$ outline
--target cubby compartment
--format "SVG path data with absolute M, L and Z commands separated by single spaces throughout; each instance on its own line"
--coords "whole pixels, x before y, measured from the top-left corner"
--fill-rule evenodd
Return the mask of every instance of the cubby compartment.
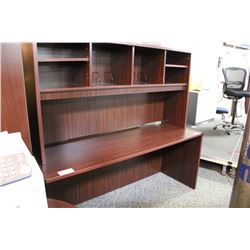
M 51 89 L 64 88 L 83 87 L 88 85 L 88 68 L 86 62 L 40 62 L 38 65 L 39 74 L 39 78 L 40 88 L 43 89 Z
M 163 79 L 164 57 L 164 50 L 148 48 L 140 47 L 135 47 L 134 69 L 134 80 L 133 82 L 135 85 L 140 84 L 161 84 L 163 83 Z
M 166 59 L 166 66 L 173 66 L 184 67 L 189 65 L 190 63 L 190 54 L 188 53 L 173 51 L 169 51 L 168 49 Z
M 188 80 L 188 72 L 189 72 L 187 68 L 173 67 L 166 67 L 165 70 L 165 84 L 176 84 L 183 83 L 187 84 Z
M 92 55 L 92 86 L 119 85 L 131 85 L 132 56 L 132 48 L 131 46 L 116 44 L 109 44 L 97 43 L 93 44 Z
M 63 61 L 63 60 L 67 61 L 71 60 L 74 61 L 85 61 L 89 59 L 89 44 L 87 43 L 38 43 L 37 46 L 37 53 L 38 61 L 54 61 L 52 60 L 59 61 Z

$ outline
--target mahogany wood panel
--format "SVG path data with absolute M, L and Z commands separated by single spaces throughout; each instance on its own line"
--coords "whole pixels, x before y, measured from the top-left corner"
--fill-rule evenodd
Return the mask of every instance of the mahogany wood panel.
M 154 49 L 138 48 L 136 46 L 135 50 L 134 69 L 134 84 L 163 84 L 164 66 L 164 50 L 156 50 L 158 49 L 152 50 Z
M 151 44 L 133 43 L 125 42 L 123 43 L 106 43 L 109 44 L 116 44 L 123 45 L 132 46 L 140 48 L 144 48 L 153 49 L 164 50 L 183 53 L 185 54 L 186 53 L 190 54 L 192 52 L 188 50 L 178 49 L 172 47 L 168 47 L 162 46 L 155 44 Z
M 83 86 L 87 86 L 88 84 L 88 64 L 85 62 L 42 62 L 38 64 L 40 88 L 42 89 L 51 88 L 77 87 Z
M 188 76 L 186 72 L 189 69 L 178 67 L 166 67 L 165 72 L 165 82 L 166 84 L 173 83 L 187 83 L 188 81 Z
M 39 164 L 43 163 L 42 162 L 42 157 L 45 164 L 45 154 L 43 136 L 43 128 L 39 129 L 39 125 L 40 127 L 42 122 L 41 119 L 41 114 L 39 89 L 36 88 L 35 70 L 34 63 L 34 58 L 35 54 L 33 52 L 33 47 L 31 43 L 23 43 L 22 46 L 22 51 L 24 71 L 25 85 L 26 88 L 27 104 L 29 116 L 29 120 L 31 139 L 32 144 L 33 152 Z
M 78 88 L 74 88 L 52 89 L 47 89 L 41 90 L 41 100 L 46 100 L 67 99 L 84 97 L 97 96 L 103 96 L 122 95 L 133 94 L 146 93 L 169 92 L 186 90 L 187 84 L 181 83 L 183 84 L 175 84 L 159 85 L 157 84 L 125 86 L 107 86 Z
M 45 59 L 52 58 L 50 59 L 57 58 L 84 58 L 88 57 L 88 48 L 89 44 L 87 43 L 39 43 L 38 42 L 37 47 L 38 60 L 41 59 Z
M 8 43 L 2 43 L 1 46 L 1 97 L 1 131 L 7 130 L 9 133 L 14 132 L 21 132 L 22 137 L 28 148 L 32 152 L 31 140 L 30 137 L 28 117 L 27 108 L 25 88 L 22 57 L 20 44 Z
M 162 172 L 173 178 L 194 189 L 195 190 L 197 177 L 200 158 L 201 140 L 201 136 L 195 138 L 171 147 L 165 150 L 163 154 L 162 165 Z
M 38 62 L 87 62 L 90 60 L 87 58 L 69 58 L 66 57 L 62 58 L 44 58 L 38 59 Z
M 74 208 L 75 206 L 69 203 L 63 201 L 50 198 L 47 199 L 48 204 L 48 208 Z
M 169 84 L 170 83 L 188 83 L 189 79 L 189 73 L 190 69 L 189 69 L 191 57 L 190 53 L 185 53 L 173 51 L 167 51 L 165 69 L 165 83 Z
M 175 54 L 179 55 L 176 57 L 179 59 L 175 59 L 170 63 L 182 63 L 183 65 L 184 61 L 188 67 L 188 68 L 184 69 L 184 71 L 183 76 L 186 81 L 187 87 L 184 91 L 180 92 L 177 92 L 168 99 L 168 101 L 169 105 L 166 106 L 165 113 L 165 120 L 169 123 L 183 128 L 186 126 L 187 114 L 188 93 L 189 80 L 190 70 L 190 62 L 191 58 L 190 54 L 186 53 L 185 52 L 186 58 L 182 59 L 178 57 L 183 54 L 185 53 L 179 53 L 173 52 L 174 56 Z M 168 50 L 167 54 L 170 58 L 169 51 Z M 167 76 L 167 72 L 165 72 L 165 79 Z
M 46 148 L 47 165 L 43 167 L 44 178 L 47 183 L 60 180 L 68 177 L 100 168 L 119 162 L 139 156 L 177 144 L 201 135 L 200 133 L 187 129 L 183 129 L 170 125 L 164 124 L 160 126 L 146 126 L 142 128 L 134 129 L 85 139 L 71 142 Z M 59 176 L 57 172 L 64 169 L 67 169 L 72 167 L 76 172 L 63 176 Z
M 191 57 L 190 53 L 188 53 L 178 52 L 169 50 L 167 51 L 166 64 L 171 64 L 184 65 L 188 66 L 190 63 L 190 57 Z
M 165 83 L 166 67 L 165 68 L 166 63 L 167 51 L 164 51 L 163 66 L 162 64 L 163 68 L 162 83 Z
M 111 65 L 113 71 L 114 81 L 115 83 L 115 79 L 118 79 L 119 83 L 131 85 L 132 84 L 131 80 L 132 70 L 132 47 L 123 47 L 125 48 L 120 48 L 118 49 L 119 53 L 117 56 L 117 57 L 112 58 Z
M 132 53 L 131 64 L 131 82 L 130 80 L 131 85 L 134 85 L 135 81 L 134 83 L 134 79 L 135 65 L 135 48 L 133 45 L 132 49 Z
M 82 202 L 95 197 L 111 191 L 157 173 L 160 172 L 161 166 L 161 151 L 157 151 L 146 155 L 138 157 L 115 164 L 109 166 L 101 169 L 92 171 L 65 179 L 57 182 L 51 183 L 46 185 L 47 196 L 57 199 L 63 200 L 69 202 L 73 204 L 78 204 Z
M 92 65 L 93 60 L 92 51 L 93 51 L 92 47 L 92 43 L 89 43 L 88 48 L 89 57 L 89 61 L 88 64 L 89 62 L 88 73 L 88 77 L 89 83 L 88 81 L 88 86 L 91 86 L 93 80 L 92 77 L 93 63 Z
M 93 80 L 92 86 L 104 85 L 108 85 L 121 84 L 119 85 L 127 84 L 131 84 L 132 55 L 132 47 L 128 46 L 111 44 L 98 44 L 92 44 L 92 70 L 93 68 L 92 77 L 92 82 Z
M 164 93 L 157 93 L 155 94 L 145 94 L 129 95 L 113 96 L 93 97 L 73 99 L 49 101 L 42 102 L 42 110 L 45 144 L 50 144 L 80 137 L 96 134 L 100 134 L 142 125 L 148 123 L 162 120 L 164 111 L 165 101 L 166 98 Z
M 167 106 L 166 104 L 165 109 L 164 119 L 167 123 L 172 124 L 179 127 L 184 128 L 186 125 L 186 104 L 187 106 L 186 100 L 187 102 L 186 95 L 186 91 L 181 91 L 183 92 L 175 92 L 171 95 L 168 96 Z

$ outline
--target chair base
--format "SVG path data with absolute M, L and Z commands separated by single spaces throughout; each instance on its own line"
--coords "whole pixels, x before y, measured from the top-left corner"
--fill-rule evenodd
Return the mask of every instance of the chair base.
M 240 124 L 233 124 L 229 122 L 223 121 L 222 123 L 218 124 L 212 128 L 215 130 L 220 127 L 225 130 L 226 134 L 229 135 L 234 132 L 239 132 L 244 131 L 244 125 Z

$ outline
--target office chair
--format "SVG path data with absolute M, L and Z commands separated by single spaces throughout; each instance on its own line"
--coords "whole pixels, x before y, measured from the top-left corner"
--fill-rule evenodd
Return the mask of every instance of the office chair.
M 223 84 L 223 97 L 229 99 L 233 101 L 232 106 L 232 118 L 231 122 L 228 122 L 224 121 L 220 124 L 217 125 L 213 128 L 216 129 L 220 126 L 225 130 L 228 135 L 232 132 L 236 130 L 244 130 L 244 125 L 235 123 L 235 119 L 236 117 L 238 100 L 244 97 L 250 97 L 250 92 L 244 90 L 247 72 L 244 68 L 234 67 L 230 67 L 226 68 L 222 68 L 225 81 Z

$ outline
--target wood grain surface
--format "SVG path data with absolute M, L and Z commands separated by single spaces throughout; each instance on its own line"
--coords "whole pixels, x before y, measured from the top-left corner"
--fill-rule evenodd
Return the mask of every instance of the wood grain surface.
M 86 139 L 49 147 L 46 148 L 47 165 L 43 167 L 44 178 L 47 183 L 63 179 L 86 172 L 139 156 L 171 146 L 202 135 L 198 132 L 195 132 L 188 129 L 183 129 L 170 125 L 163 125 L 161 126 L 151 126 L 119 132 L 101 136 Z M 75 172 L 68 175 L 60 176 L 57 172 L 69 168 L 73 168 Z
M 20 132 L 24 141 L 31 152 L 32 152 L 32 148 L 30 136 L 28 117 L 27 104 L 26 98 L 24 77 L 23 68 L 22 56 L 21 51 L 21 45 L 17 43 L 4 43 L 0 44 L 1 48 L 1 130 L 10 132 L 8 133 L 16 132 Z

